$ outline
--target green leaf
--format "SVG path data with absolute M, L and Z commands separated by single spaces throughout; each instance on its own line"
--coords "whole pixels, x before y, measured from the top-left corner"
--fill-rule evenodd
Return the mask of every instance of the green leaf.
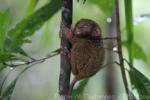
M 129 72 L 129 73 L 131 80 L 132 85 L 136 88 L 139 94 L 139 97 L 143 100 L 150 100 L 150 98 L 145 98 L 150 96 L 150 81 L 147 77 L 134 67 L 132 66 L 130 71 Z
M 10 100 L 12 94 L 15 87 L 16 83 L 18 79 L 17 77 L 12 83 L 11 81 L 11 83 L 6 89 L 2 95 L 2 100 Z
M 89 0 L 89 2 L 93 3 L 99 7 L 103 12 L 105 14 L 107 15 L 105 16 L 111 16 L 112 14 L 113 8 L 115 4 L 115 0 Z
M 3 54 L 4 52 L 4 44 L 5 38 L 7 31 L 8 26 L 9 24 L 9 20 L 10 14 L 9 10 L 7 10 L 2 13 L 0 13 L 0 54 Z
M 14 90 L 16 84 L 21 75 L 27 70 L 32 67 L 33 67 L 34 64 L 31 65 L 23 69 L 17 76 L 10 84 L 4 91 L 1 95 L 0 93 L 0 100 L 10 100 L 11 97 Z M 9 72 L 8 74 L 10 74 Z M 13 70 L 14 70 L 14 69 L 13 68 Z M 11 70 L 11 72 L 12 72 L 12 71 Z
M 38 10 L 37 11 L 27 18 L 23 20 L 19 23 L 18 23 L 14 29 L 10 30 L 8 34 L 10 38 L 10 44 L 9 44 L 7 49 L 12 50 L 12 52 L 16 52 L 16 49 L 21 48 L 21 46 L 26 42 L 22 41 L 25 40 L 23 39 L 34 34 L 34 32 L 40 28 L 44 23 L 46 21 L 50 18 L 60 9 L 61 5 L 61 0 L 52 0 L 51 2 L 47 4 L 43 7 Z
M 145 52 L 141 46 L 135 42 L 133 42 L 132 47 L 132 54 L 133 58 L 138 59 L 140 59 L 144 61 L 145 63 L 147 60 L 147 56 Z M 129 45 L 127 41 L 124 41 L 123 44 L 124 46 L 128 47 Z
M 11 60 L 14 59 L 14 55 L 10 53 L 3 53 L 5 54 L 1 54 L 0 57 L 0 63 L 6 62 Z
M 16 60 L 17 58 L 14 54 L 6 52 L 0 55 L 0 72 L 5 68 L 7 67 L 2 63 L 7 63 L 5 62 Z
M 82 80 L 79 84 L 78 88 L 74 90 L 73 89 L 72 97 L 73 95 L 73 100 L 81 100 L 83 96 L 83 93 L 84 89 L 88 82 L 88 79 L 83 79 L 85 80 Z M 79 97 L 81 98 L 76 98 Z
M 146 62 L 147 61 L 147 57 L 145 52 L 141 46 L 134 42 L 132 46 L 132 51 L 133 49 L 132 53 L 133 51 L 133 57 L 137 59 L 140 59 Z
M 29 4 L 25 13 L 26 17 L 27 16 L 31 15 L 35 8 L 39 0 L 30 0 Z
M 9 21 L 10 16 L 10 12 L 8 8 L 7 10 L 2 13 L 0 13 L 0 32 L 6 32 L 9 24 L 10 19 Z

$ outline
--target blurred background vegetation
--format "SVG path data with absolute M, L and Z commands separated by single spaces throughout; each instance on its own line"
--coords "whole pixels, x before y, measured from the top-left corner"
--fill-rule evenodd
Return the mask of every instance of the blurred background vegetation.
M 59 56 L 56 56 L 47 60 L 43 63 L 38 64 L 29 69 L 23 73 L 20 77 L 17 82 L 10 100 L 57 100 L 58 92 L 58 84 L 59 76 L 60 60 Z M 26 53 L 32 57 L 38 59 L 44 57 L 49 53 L 54 50 L 60 47 L 59 29 L 61 20 L 61 14 L 60 9 L 56 14 L 49 19 L 50 20 L 45 21 L 43 25 L 39 23 L 43 27 L 41 27 L 27 37 L 25 37 L 29 43 L 22 45 L 21 46 Z M 150 14 L 149 4 L 150 2 L 149 0 L 133 0 L 133 7 L 134 29 L 134 41 L 140 45 L 144 51 L 147 57 L 147 61 L 143 61 L 142 59 L 134 59 L 134 66 L 138 69 L 146 76 L 150 79 L 150 72 L 149 74 L 150 68 L 150 46 L 149 41 L 150 33 L 149 35 L 150 30 L 149 28 L 150 24 L 150 20 L 148 16 L 142 18 L 141 15 L 146 14 Z M 83 6 L 82 2 L 77 3 L 76 0 L 74 0 L 73 24 L 74 25 L 79 19 L 83 18 L 87 18 L 95 20 L 101 27 L 103 33 L 103 37 L 107 37 L 109 32 L 108 30 L 111 19 L 113 9 L 114 5 L 114 0 L 105 0 L 101 3 L 96 2 L 99 0 L 88 0 Z M 5 12 L 7 9 L 10 12 L 8 18 L 10 20 L 8 26 L 8 30 L 9 30 L 15 27 L 17 23 L 30 16 L 34 12 L 46 4 L 48 4 L 50 0 L 0 0 L 0 12 Z M 84 94 L 88 94 L 92 95 L 97 94 L 101 95 L 105 94 L 105 87 L 106 89 L 105 80 L 105 68 L 94 76 L 90 78 L 84 90 Z M 115 88 L 116 86 L 115 94 L 118 95 L 118 100 L 122 100 L 127 100 L 126 99 L 125 92 L 122 81 L 120 71 L 117 67 L 113 67 L 116 68 L 115 73 Z M 120 0 L 120 12 L 121 22 L 122 40 L 126 40 L 125 20 L 125 16 L 124 1 Z M 9 76 L 5 83 L 4 90 L 10 83 L 18 74 L 26 66 L 22 66 L 13 71 Z M 0 82 L 2 83 L 4 77 L 11 68 L 7 68 L 0 73 Z M 127 48 L 123 48 L 123 53 L 125 58 L 128 58 L 128 53 L 126 49 Z M 134 91 L 136 98 L 137 96 L 137 91 Z M 139 51 L 137 51 L 137 55 L 141 55 Z M 91 100 L 93 99 L 87 98 L 84 100 Z M 123 95 L 125 98 L 123 99 L 122 98 Z M 34 19 L 34 16 L 31 18 Z

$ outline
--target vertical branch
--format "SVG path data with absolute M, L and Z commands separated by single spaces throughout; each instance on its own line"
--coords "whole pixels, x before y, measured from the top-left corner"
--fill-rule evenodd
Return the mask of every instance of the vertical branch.
M 127 94 L 128 98 L 128 100 L 130 100 L 129 95 L 128 85 L 126 76 L 124 64 L 122 52 L 122 46 L 121 42 L 122 44 L 121 40 L 121 36 L 120 25 L 120 21 L 119 8 L 119 0 L 116 0 L 116 21 L 117 33 L 117 37 L 118 49 L 119 59 L 121 71 L 122 76 L 124 85 L 125 86 L 125 90 Z
M 126 24 L 127 36 L 127 40 L 128 46 L 127 47 L 129 54 L 129 60 L 131 65 L 133 65 L 133 58 L 132 60 L 133 56 L 132 58 L 133 53 L 132 55 L 132 51 L 133 37 L 134 39 L 133 33 L 134 29 L 133 31 L 133 22 L 132 7 L 132 0 L 125 0 L 125 13 L 126 17 L 125 15 L 126 20 Z M 129 6 L 126 6 L 127 5 Z
M 70 83 L 70 75 L 71 71 L 68 57 L 67 55 L 61 54 L 61 62 L 60 69 L 59 84 L 59 90 L 60 98 L 61 96 L 63 100 L 65 99 L 66 100 L 68 99 L 63 97 L 67 97 L 68 92 Z M 60 25 L 61 29 L 65 26 L 69 28 L 71 27 L 72 21 L 72 7 L 73 3 L 72 0 L 62 0 L 62 17 L 61 21 L 62 19 L 61 26 Z M 69 49 L 70 47 L 69 41 L 66 38 L 62 30 L 60 30 L 61 41 L 61 45 L 62 51 L 66 51 L 63 49 Z

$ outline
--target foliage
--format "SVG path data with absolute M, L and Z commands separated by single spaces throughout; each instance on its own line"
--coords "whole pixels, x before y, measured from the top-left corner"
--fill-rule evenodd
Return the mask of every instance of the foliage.
M 26 12 L 27 17 L 18 23 L 14 28 L 9 31 L 7 29 L 9 26 L 9 19 L 10 15 L 9 10 L 6 11 L 2 13 L 0 13 L 0 20 L 1 24 L 0 29 L 0 63 L 1 63 L 0 67 L 0 71 L 6 67 L 5 64 L 6 63 L 13 60 L 19 60 L 21 59 L 17 57 L 18 54 L 29 57 L 22 48 L 21 48 L 23 44 L 28 43 L 30 43 L 30 40 L 26 39 L 28 37 L 34 34 L 36 30 L 37 30 L 50 18 L 60 9 L 60 0 L 58 0 L 52 1 L 41 8 L 32 14 L 31 13 L 35 7 L 33 7 L 33 5 L 35 6 L 38 1 L 39 0 L 32 0 L 30 3 Z M 18 77 L 5 89 L 1 99 L 9 100 L 10 98 L 16 83 L 18 79 Z M 19 74 L 18 76 L 20 76 Z M 2 65 L 3 64 L 5 65 Z
M 83 93 L 84 89 L 88 82 L 88 79 L 85 79 L 80 82 L 78 87 L 76 88 L 78 89 L 73 90 L 72 97 L 73 95 L 73 100 L 79 100 L 77 99 L 81 100 L 83 96 Z
M 134 56 L 131 58 L 135 59 L 139 59 L 145 61 L 143 62 L 147 62 L 147 56 L 145 52 L 141 46 L 135 42 L 133 42 L 132 47 L 132 54 L 133 52 L 132 56 Z M 126 40 L 125 42 L 124 40 L 123 45 L 128 48 L 129 46 L 129 45 Z
M 31 15 L 33 11 L 34 11 L 37 4 L 39 0 L 32 0 L 30 1 L 25 13 L 25 16 L 27 16 Z
M 5 51 L 5 41 L 7 34 L 9 23 L 10 14 L 9 9 L 8 10 L 4 11 L 6 12 L 0 13 L 0 23 L 1 21 L 0 28 L 0 63 L 2 63 L 11 60 L 9 59 L 13 59 L 14 56 L 10 53 Z M 0 65 L 0 71 L 4 68 L 6 68 L 2 65 Z
M 29 57 L 28 56 L 22 48 L 21 48 L 23 44 L 32 42 L 26 38 L 34 34 L 36 30 L 38 30 L 44 23 L 46 21 L 54 15 L 60 8 L 60 2 L 59 0 L 55 0 L 47 4 L 43 7 L 38 10 L 30 16 L 24 19 L 16 25 L 17 26 L 9 31 L 6 31 L 7 27 L 8 27 L 9 13 L 8 11 L 4 12 L 4 14 L 1 14 L 0 20 L 3 20 L 2 23 L 3 26 L 0 27 L 1 29 L 0 44 L 1 42 L 0 46 L 1 54 L 0 52 L 1 63 L 4 63 L 8 61 L 16 60 L 18 58 L 15 56 L 14 55 L 18 54 Z M 55 6 L 56 5 L 58 6 Z
M 22 49 L 21 48 L 22 44 L 28 42 L 25 38 L 34 34 L 34 32 L 40 28 L 44 23 L 46 21 L 54 15 L 60 8 L 60 2 L 59 0 L 55 1 L 57 0 L 53 1 L 49 3 L 40 9 L 38 10 L 30 16 L 25 19 L 16 25 L 16 27 L 8 32 L 9 38 L 11 42 L 9 43 L 11 44 L 6 44 L 8 49 L 12 52 L 18 53 L 22 54 L 26 56 L 26 55 Z
M 128 65 L 131 66 L 131 71 L 130 69 L 129 73 L 131 80 L 131 82 L 134 88 L 137 89 L 137 90 L 139 94 L 140 99 L 149 100 L 150 100 L 149 96 L 150 94 L 150 81 L 147 77 L 134 67 L 130 64 Z
M 4 43 L 7 31 L 7 30 L 9 23 L 9 19 L 10 15 L 9 10 L 4 11 L 6 12 L 0 13 L 0 23 L 1 21 L 0 28 L 0 54 L 3 54 L 4 52 Z

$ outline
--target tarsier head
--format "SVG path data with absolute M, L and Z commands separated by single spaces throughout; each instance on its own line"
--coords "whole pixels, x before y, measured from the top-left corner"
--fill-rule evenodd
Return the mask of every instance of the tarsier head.
M 75 36 L 79 36 L 80 37 L 81 36 L 82 37 L 86 36 L 93 37 L 101 36 L 101 30 L 98 24 L 95 22 L 89 19 L 82 19 L 80 20 L 79 20 L 75 26 L 74 30 L 73 31 L 75 32 L 73 32 Z

